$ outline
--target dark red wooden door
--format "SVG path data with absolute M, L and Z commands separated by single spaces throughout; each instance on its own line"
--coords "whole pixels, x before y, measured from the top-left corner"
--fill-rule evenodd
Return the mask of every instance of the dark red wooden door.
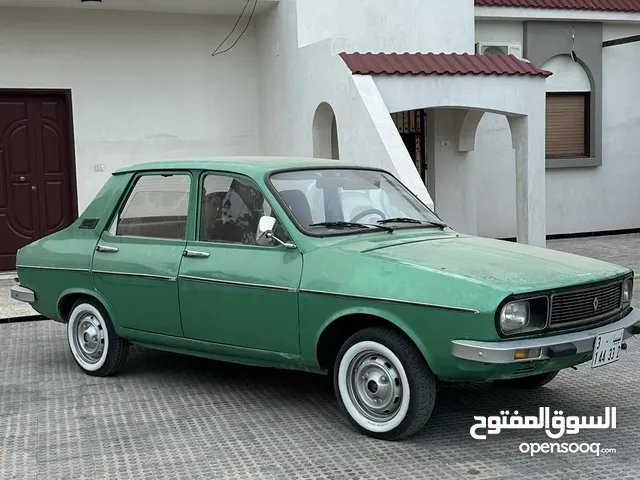
M 66 96 L 44 95 L 16 95 L 0 94 L 0 271 L 14 269 L 16 250 L 29 243 L 64 228 L 74 221 L 75 205 L 74 171 L 69 142 L 71 126 Z

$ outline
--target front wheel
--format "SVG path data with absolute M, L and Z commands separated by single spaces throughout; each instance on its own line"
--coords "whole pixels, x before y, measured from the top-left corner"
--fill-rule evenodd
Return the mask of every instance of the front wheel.
M 67 327 L 67 334 L 69 346 L 74 359 L 78 366 L 88 375 L 105 377 L 115 374 L 121 367 L 125 360 L 128 352 L 128 342 L 117 335 L 108 314 L 102 305 L 92 299 L 86 298 L 77 301 L 72 308 Z
M 354 334 L 344 343 L 337 356 L 334 369 L 334 386 L 340 407 L 354 427 L 361 432 L 372 437 L 387 440 L 396 440 L 407 437 L 415 433 L 425 425 L 431 415 L 435 403 L 436 381 L 434 376 L 421 353 L 409 339 L 393 330 L 381 327 L 374 327 L 362 330 Z

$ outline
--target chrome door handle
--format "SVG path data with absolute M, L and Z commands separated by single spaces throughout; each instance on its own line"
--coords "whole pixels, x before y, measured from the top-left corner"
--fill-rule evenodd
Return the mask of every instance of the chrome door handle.
M 185 249 L 183 253 L 184 257 L 190 257 L 205 258 L 209 257 L 209 253 Z
M 97 245 L 95 248 L 95 250 L 99 252 L 112 253 L 118 252 L 119 249 L 115 247 L 111 247 L 107 246 Z

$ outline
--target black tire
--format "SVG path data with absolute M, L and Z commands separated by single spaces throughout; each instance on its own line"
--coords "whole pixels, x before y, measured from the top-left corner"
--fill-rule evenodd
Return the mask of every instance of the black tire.
M 128 354 L 129 342 L 117 335 L 110 318 L 103 306 L 93 298 L 85 297 L 75 302 L 72 308 L 67 325 L 67 339 L 72 356 L 77 365 L 87 374 L 92 376 L 105 377 L 113 375 L 120 370 Z
M 392 441 L 409 437 L 424 427 L 431 415 L 434 407 L 436 395 L 436 379 L 418 348 L 404 335 L 394 330 L 383 327 L 371 327 L 359 331 L 346 340 L 339 351 L 334 364 L 333 373 L 334 390 L 341 410 L 359 432 L 374 438 Z M 371 408 L 377 409 L 386 408 L 380 421 L 371 418 Z M 366 407 L 377 399 L 381 406 Z M 384 398 L 374 397 L 379 391 Z M 404 395 L 408 386 L 409 399 Z
M 495 381 L 502 386 L 509 388 L 529 390 L 540 388 L 552 381 L 557 376 L 559 372 L 554 372 L 546 373 L 530 376 L 517 378 L 513 379 L 499 380 Z

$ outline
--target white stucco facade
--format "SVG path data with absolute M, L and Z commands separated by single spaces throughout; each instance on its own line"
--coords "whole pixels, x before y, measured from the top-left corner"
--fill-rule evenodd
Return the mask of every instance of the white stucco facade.
M 633 207 L 640 199 L 637 183 L 640 171 L 636 153 L 640 150 L 640 97 L 635 94 L 635 80 L 640 73 L 640 43 L 631 43 L 602 49 L 602 89 L 603 101 L 602 124 L 602 166 L 593 168 L 548 169 L 545 174 L 547 235 L 631 229 L 640 227 L 640 213 Z M 478 129 L 474 158 L 475 176 L 481 189 L 478 196 L 477 226 L 479 235 L 503 238 L 515 237 L 517 220 L 515 202 L 516 190 L 503 180 L 515 174 L 514 153 L 510 144 L 509 128 L 505 118 L 495 115 L 485 115 Z M 553 59 L 541 67 L 557 73 L 547 79 L 547 92 L 589 91 L 589 82 L 579 65 L 566 57 Z M 498 20 L 492 19 L 476 21 L 476 41 L 497 41 L 523 44 L 523 21 L 510 19 Z M 640 24 L 605 23 L 603 27 L 603 41 L 632 36 L 640 34 Z M 592 13 L 586 12 L 584 17 L 593 17 Z
M 347 40 L 345 51 L 351 52 L 414 53 L 420 52 L 472 53 L 474 37 L 474 13 L 468 0 L 450 0 L 443 2 L 416 0 L 391 1 L 383 0 L 297 0 L 297 19 L 298 41 L 301 47 L 329 39 L 339 38 Z
M 547 234 L 640 228 L 640 214 L 632 207 L 640 196 L 633 180 L 640 171 L 636 156 L 640 148 L 640 100 L 633 85 L 640 74 L 640 42 L 603 50 L 602 167 L 591 168 L 545 169 L 545 93 L 549 91 L 584 91 L 591 86 L 585 72 L 565 57 L 553 59 L 543 67 L 554 72 L 554 76 L 440 75 L 353 75 L 339 53 L 474 53 L 476 42 L 510 44 L 519 57 L 524 57 L 524 20 L 604 21 L 603 40 L 640 34 L 640 17 L 635 14 L 581 13 L 539 9 L 475 8 L 470 0 L 431 1 L 419 0 L 258 0 L 255 16 L 243 37 L 229 52 L 212 58 L 211 54 L 232 29 L 245 2 L 229 0 L 184 0 L 180 2 L 135 0 L 86 5 L 70 0 L 0 0 L 0 89 L 62 89 L 71 91 L 78 203 L 81 212 L 114 169 L 141 161 L 232 155 L 322 156 L 390 170 L 459 232 L 495 237 L 517 237 L 519 241 L 543 245 Z M 426 176 L 420 175 L 390 113 L 426 108 Z
M 0 61 L 0 88 L 17 89 L 71 89 L 72 96 L 79 211 L 83 210 L 114 169 L 137 162 L 182 157 L 260 153 L 258 110 L 258 67 L 255 34 L 253 30 L 238 43 L 233 55 L 211 58 L 211 53 L 231 29 L 235 20 L 226 17 L 136 12 L 90 11 L 25 8 L 0 9 Z M 104 171 L 96 172 L 94 166 L 104 166 Z

